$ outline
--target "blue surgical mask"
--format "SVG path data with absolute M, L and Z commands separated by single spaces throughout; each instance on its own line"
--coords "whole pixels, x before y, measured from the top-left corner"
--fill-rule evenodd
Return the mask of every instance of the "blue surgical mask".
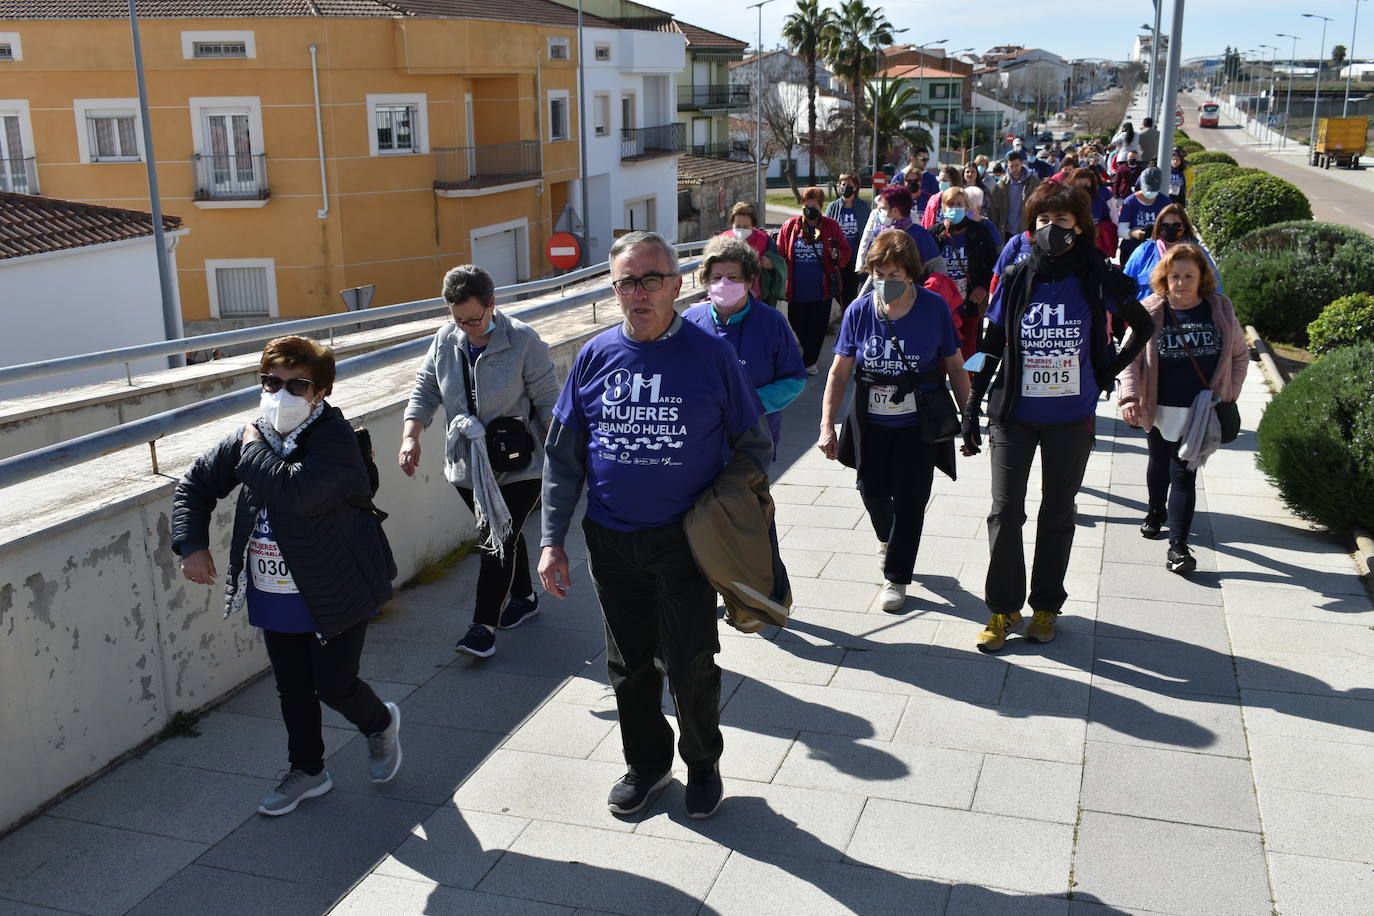
M 1154 201 L 1157 197 L 1159 192 L 1156 191 L 1142 190 L 1140 195 L 1147 201 Z
M 938 184 L 940 191 L 944 191 L 949 189 L 951 187 L 951 183 L 942 179 Z
M 980 177 L 985 175 L 986 171 L 986 167 L 979 164 L 976 168 L 978 173 Z
M 952 224 L 959 224 L 966 218 L 966 209 L 961 207 L 951 207 L 944 210 L 944 217 Z

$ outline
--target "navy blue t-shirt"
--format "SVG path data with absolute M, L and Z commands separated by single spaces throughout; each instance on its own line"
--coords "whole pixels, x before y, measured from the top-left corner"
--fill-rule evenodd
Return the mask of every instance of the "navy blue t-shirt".
M 1128 229 L 1133 230 L 1147 228 L 1153 226 L 1158 213 L 1172 202 L 1171 198 L 1161 193 L 1149 204 L 1142 202 L 1136 194 L 1130 195 L 1123 203 L 1118 219 L 1118 223 L 1126 225 Z
M 1010 377 L 1014 369 L 1008 366 L 998 384 L 1013 385 L 1019 393 L 1011 419 L 1032 423 L 1061 423 L 1083 420 L 1095 414 L 1095 403 L 1101 392 L 1094 375 L 1091 359 L 1091 310 L 1077 277 L 1070 277 L 1055 283 L 1037 282 L 1032 284 L 1030 302 L 1022 319 L 1020 330 L 1022 358 L 1021 377 Z M 992 298 L 987 317 L 990 322 L 1002 323 L 1006 285 L 999 285 Z M 1110 300 L 1105 303 L 1108 312 L 1116 313 L 1116 302 Z
M 684 320 L 672 335 L 649 342 L 634 341 L 618 326 L 597 336 L 579 352 L 553 413 L 564 426 L 586 432 L 587 517 L 598 524 L 620 531 L 641 531 L 678 522 L 724 467 L 731 454 L 729 439 L 750 429 L 763 413 L 761 403 L 730 344 Z
M 1021 262 L 1030 257 L 1034 247 L 1033 236 L 1028 232 L 1021 232 L 1009 239 L 1004 246 L 995 264 L 993 272 L 995 276 L 1000 277 L 1008 267 Z
M 967 296 L 968 270 L 967 243 L 967 231 L 963 232 L 951 232 L 947 235 L 942 247 L 942 255 L 945 261 L 945 273 L 955 281 L 961 295 Z
M 857 252 L 859 240 L 864 227 L 858 223 L 856 212 L 852 207 L 841 207 L 837 215 L 837 221 L 850 246 L 851 252 Z
M 799 302 L 814 302 L 822 300 L 824 291 L 823 246 L 818 232 L 814 243 L 807 243 L 799 233 L 792 246 L 791 276 L 792 298 Z
M 874 310 L 874 294 L 870 291 L 849 305 L 844 314 L 834 350 L 837 355 L 855 359 L 859 369 L 883 375 L 897 375 L 913 367 L 918 374 L 936 369 L 942 360 L 959 352 L 958 341 L 948 304 L 937 294 L 918 286 L 913 306 L 904 316 L 888 323 L 900 343 L 901 353 L 891 343 L 887 329 Z M 895 405 L 890 400 L 891 386 L 871 386 L 868 407 L 868 420 L 876 424 L 898 427 L 916 425 L 920 420 L 910 395 Z M 923 385 L 926 390 L 937 390 L 941 383 Z M 903 352 L 909 364 L 902 360 Z
M 1221 345 L 1221 333 L 1214 322 L 1211 305 L 1204 301 L 1193 308 L 1184 310 L 1172 310 L 1172 317 L 1166 316 L 1160 323 L 1158 350 L 1159 359 L 1158 404 L 1165 406 L 1189 407 L 1198 394 L 1206 387 L 1189 357 L 1188 349 L 1184 345 L 1185 338 L 1203 374 L 1210 381 L 1214 374 L 1220 357 Z
M 304 599 L 299 593 L 287 564 L 274 537 L 266 509 L 261 509 L 258 514 L 248 546 L 247 592 L 246 601 L 250 624 L 263 629 L 283 633 L 315 633 L 317 627 Z

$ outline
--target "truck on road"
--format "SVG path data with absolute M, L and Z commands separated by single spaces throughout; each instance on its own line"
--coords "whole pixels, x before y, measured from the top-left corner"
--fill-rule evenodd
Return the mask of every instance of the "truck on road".
M 1311 150 L 1310 165 L 1329 168 L 1333 163 L 1344 168 L 1361 168 L 1360 159 L 1367 147 L 1368 117 L 1325 117 L 1319 119 L 1316 138 Z

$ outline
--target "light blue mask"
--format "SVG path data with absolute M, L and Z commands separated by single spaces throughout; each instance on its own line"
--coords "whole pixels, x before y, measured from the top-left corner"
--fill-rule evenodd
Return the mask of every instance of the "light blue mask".
M 949 189 L 951 187 L 951 183 L 947 181 L 942 180 L 938 182 L 939 188 L 942 192 Z
M 977 171 L 980 176 L 984 176 L 986 172 L 986 167 L 981 165 L 977 165 Z
M 944 217 L 952 224 L 959 224 L 966 218 L 966 208 L 956 207 L 951 207 L 944 210 Z

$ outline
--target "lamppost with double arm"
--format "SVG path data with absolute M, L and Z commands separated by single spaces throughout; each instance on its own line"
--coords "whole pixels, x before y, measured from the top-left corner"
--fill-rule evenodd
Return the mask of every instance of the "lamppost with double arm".
M 1303 18 L 1310 18 L 1319 19 L 1323 21 L 1317 64 L 1317 70 L 1309 144 L 1309 159 L 1316 143 L 1317 125 L 1320 101 L 1321 78 L 1326 58 L 1325 39 L 1326 26 L 1329 22 L 1334 21 L 1331 17 L 1310 13 L 1302 13 Z
M 1292 39 L 1292 46 L 1290 56 L 1290 66 L 1284 114 L 1284 119 L 1280 149 L 1285 149 L 1288 129 L 1295 64 L 1296 46 L 1298 36 L 1285 33 L 1275 33 L 1275 37 Z

